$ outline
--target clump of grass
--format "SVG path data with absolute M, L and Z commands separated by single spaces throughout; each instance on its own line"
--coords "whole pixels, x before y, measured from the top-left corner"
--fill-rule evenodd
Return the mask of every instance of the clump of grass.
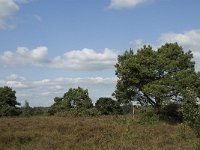
M 178 127 L 178 131 L 177 136 L 179 140 L 185 140 L 185 141 L 189 139 L 190 137 L 189 129 L 187 125 L 183 123 L 181 123 Z

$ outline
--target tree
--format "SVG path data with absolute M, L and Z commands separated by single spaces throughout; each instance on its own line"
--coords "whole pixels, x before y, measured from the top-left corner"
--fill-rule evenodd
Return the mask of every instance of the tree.
M 95 106 L 101 113 L 101 114 L 105 115 L 116 114 L 122 114 L 122 109 L 117 101 L 114 101 L 112 98 L 102 97 L 100 98 L 99 98 L 95 104 Z
M 91 100 L 89 96 L 88 90 L 86 89 L 85 91 L 83 88 L 79 87 L 77 88 L 70 88 L 66 93 L 65 92 L 63 97 L 55 97 L 54 100 L 54 104 L 50 107 L 49 107 L 47 112 L 49 115 L 53 115 L 57 113 L 62 116 L 71 115 L 69 114 L 76 116 L 84 115 L 84 113 L 89 114 L 95 114 L 94 110 L 88 110 L 93 107 L 92 101 Z
M 147 105 L 151 104 L 159 115 L 162 105 L 165 105 L 172 101 L 178 102 L 182 102 L 184 97 L 185 88 L 189 88 L 193 91 L 199 96 L 200 88 L 200 74 L 195 72 L 194 65 L 195 64 L 192 60 L 193 56 L 191 51 L 185 52 L 184 53 L 183 48 L 176 43 L 167 43 L 156 50 L 158 51 L 153 50 L 151 46 L 145 46 L 138 50 L 136 54 L 133 53 L 135 52 L 131 49 L 123 54 L 118 56 L 118 62 L 115 66 L 118 79 L 115 92 L 113 94 L 120 103 L 126 103 L 132 101 L 137 101 L 143 105 Z
M 69 91 L 65 93 L 63 97 L 63 104 L 66 108 L 71 109 L 69 108 L 83 109 L 87 109 L 92 107 L 93 105 L 88 93 L 88 92 L 87 88 L 85 91 L 83 88 L 77 87 L 79 88 L 73 88 L 75 89 L 71 88 L 68 90 Z
M 21 108 L 22 112 L 22 116 L 28 117 L 29 116 L 33 115 L 32 110 L 31 106 L 30 108 L 29 102 L 25 100 L 24 106 Z
M 0 87 L 0 116 L 12 116 L 17 115 L 19 114 L 19 110 L 16 106 L 16 105 L 20 105 L 21 104 L 17 102 L 16 99 L 15 93 L 17 93 L 13 90 L 12 89 L 12 88 L 5 86 L 4 87 Z
M 56 113 L 61 111 L 65 109 L 64 105 L 63 104 L 63 98 L 61 97 L 55 97 L 54 100 L 54 104 L 49 108 L 47 113 L 50 115 L 54 115 Z

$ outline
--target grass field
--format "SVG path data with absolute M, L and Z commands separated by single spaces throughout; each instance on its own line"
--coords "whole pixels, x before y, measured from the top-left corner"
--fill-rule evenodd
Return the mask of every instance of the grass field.
M 157 150 L 162 149 L 171 150 L 178 149 L 183 150 L 194 149 L 200 149 L 200 147 L 198 148 L 198 140 L 190 129 L 180 124 L 170 124 L 163 122 L 158 122 L 154 124 L 147 124 L 143 125 L 138 123 L 129 116 L 110 116 L 88 117 L 67 118 L 61 117 L 48 117 L 40 116 L 42 117 L 18 118 L 0 118 L 0 150 L 8 149 L 9 150 L 50 150 L 48 149 L 56 150 L 54 149 L 63 150 L 61 149 L 71 150 L 75 149 L 80 150 L 86 149 L 117 150 L 141 149 L 148 150 Z

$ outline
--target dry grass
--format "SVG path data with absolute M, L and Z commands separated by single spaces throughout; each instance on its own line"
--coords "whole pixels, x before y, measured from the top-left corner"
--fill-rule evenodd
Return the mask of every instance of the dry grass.
M 101 116 L 99 117 L 79 117 L 75 118 L 53 117 L 41 117 L 19 118 L 0 118 L 0 150 L 8 149 L 11 150 L 49 150 L 51 149 L 56 150 L 56 149 L 60 150 L 64 149 L 68 150 L 79 149 L 77 150 L 91 149 L 112 150 L 121 150 L 138 149 L 151 150 L 164 149 L 168 150 L 175 149 L 185 150 L 192 149 L 197 149 L 198 140 L 190 129 L 186 129 L 187 134 L 185 135 L 179 125 L 172 125 L 161 122 L 157 123 L 153 125 L 141 125 L 137 123 L 128 116 Z

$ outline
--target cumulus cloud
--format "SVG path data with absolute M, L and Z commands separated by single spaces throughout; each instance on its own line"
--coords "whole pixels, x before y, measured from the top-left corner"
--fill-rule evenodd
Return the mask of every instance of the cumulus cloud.
M 56 68 L 62 68 L 80 70 L 100 70 L 113 68 L 113 67 L 116 62 L 117 54 L 116 52 L 112 50 L 107 48 L 102 52 L 101 53 L 96 52 L 92 49 L 89 49 L 85 48 L 81 50 L 75 50 L 67 52 L 61 57 L 59 56 L 53 59 L 52 62 L 51 67 Z
M 0 86 L 7 86 L 19 89 L 27 88 L 28 86 L 25 82 L 24 84 L 25 78 L 24 77 L 16 75 L 17 74 L 13 74 L 9 76 L 8 76 L 6 80 L 1 80 L 0 82 Z
M 45 64 L 48 60 L 47 61 L 48 48 L 43 46 L 44 47 L 38 47 L 32 50 L 27 49 L 29 48 L 23 47 L 18 47 L 15 53 L 14 53 L 10 51 L 6 51 L 2 54 L 0 54 L 0 62 L 5 63 L 3 64 L 14 65 L 24 65 L 41 66 L 44 62 Z
M 14 74 L 13 74 L 4 79 L 5 80 L 0 80 L 0 86 L 8 86 L 13 88 L 16 92 L 18 100 L 19 101 L 23 103 L 26 99 L 27 100 L 31 103 L 29 104 L 37 106 L 45 105 L 47 106 L 52 104 L 53 100 L 54 97 L 59 96 L 63 96 L 64 93 L 70 88 L 76 88 L 79 86 L 85 89 L 89 90 L 90 97 L 94 100 L 93 101 L 97 100 L 100 96 L 111 96 L 111 95 L 114 90 L 114 89 L 117 79 L 116 77 L 106 77 L 108 78 L 100 77 L 77 77 L 73 78 L 63 77 L 58 77 L 54 79 L 31 80 L 32 81 L 25 79 L 27 78 Z
M 25 47 L 21 47 L 17 48 L 16 52 L 6 51 L 2 54 L 0 54 L 0 62 L 7 65 L 25 65 L 38 67 L 57 68 L 61 69 L 82 70 L 101 70 L 113 68 L 115 63 L 116 63 L 117 55 L 116 51 L 107 48 L 101 52 L 97 52 L 92 49 L 89 49 L 85 48 L 81 50 L 75 50 L 69 51 L 63 54 L 63 56 L 57 56 L 53 58 L 52 59 L 48 58 L 48 48 L 44 46 L 42 47 L 38 47 L 34 49 L 30 50 L 29 49 Z
M 165 33 L 161 34 L 159 38 L 158 39 L 158 43 L 154 44 L 150 43 L 150 45 L 155 49 L 156 49 L 167 42 L 169 43 L 173 43 L 176 42 L 183 47 L 186 51 L 191 50 L 192 50 L 193 55 L 196 63 L 196 70 L 200 71 L 200 29 L 195 29 L 197 30 L 192 30 L 186 31 L 182 33 L 177 33 L 173 32 Z M 148 45 L 149 43 L 147 43 L 140 39 L 139 39 L 129 43 L 135 49 L 141 48 L 144 45 Z
M 0 29 L 3 29 L 8 28 L 13 26 L 11 25 L 7 22 L 7 19 L 18 11 L 19 11 L 20 7 L 19 8 L 19 4 L 27 2 L 26 0 L 0 0 Z
M 160 38 L 160 40 L 162 43 L 165 42 L 177 42 L 181 45 L 185 46 L 189 48 L 195 49 L 200 48 L 200 29 L 196 29 L 198 30 L 194 30 L 186 31 L 182 33 L 172 33 L 174 32 L 167 33 L 163 33 Z
M 122 8 L 131 8 L 136 7 L 136 6 L 146 2 L 147 1 L 149 0 L 111 0 L 111 2 L 109 8 L 119 9 Z

